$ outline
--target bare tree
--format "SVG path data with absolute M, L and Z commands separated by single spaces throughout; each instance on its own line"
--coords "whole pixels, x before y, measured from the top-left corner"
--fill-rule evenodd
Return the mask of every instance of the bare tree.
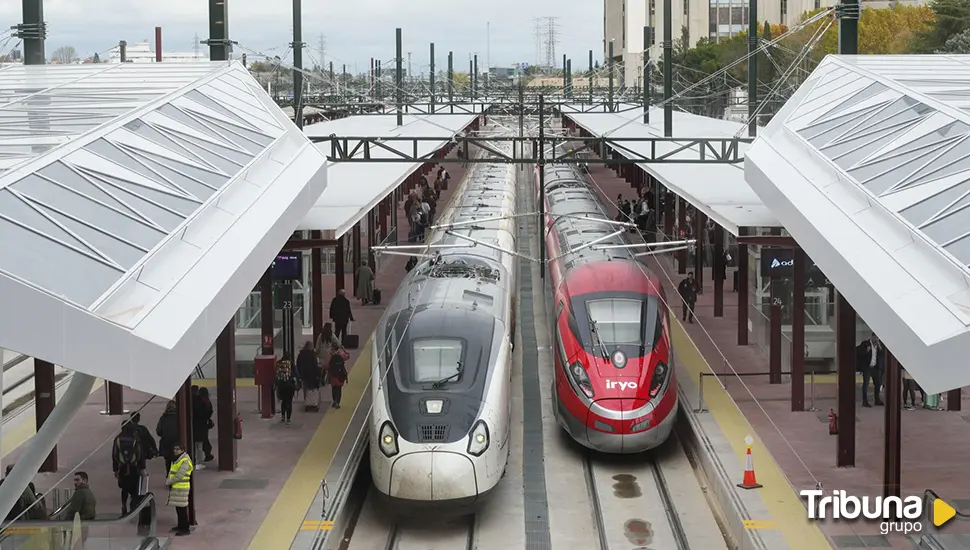
M 54 51 L 51 57 L 51 62 L 57 64 L 69 64 L 74 63 L 79 60 L 76 50 L 73 46 L 61 46 Z

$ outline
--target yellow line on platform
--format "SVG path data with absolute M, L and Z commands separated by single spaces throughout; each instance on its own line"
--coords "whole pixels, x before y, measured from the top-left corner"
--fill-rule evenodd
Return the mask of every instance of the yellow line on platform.
M 249 550 L 288 549 L 297 533 L 312 525 L 309 530 L 324 530 L 321 522 L 303 521 L 313 501 L 348 427 L 353 414 L 363 396 L 363 391 L 370 381 L 371 339 L 363 345 L 350 373 L 358 375 L 344 387 L 342 408 L 328 410 L 283 487 L 256 534 L 248 546 Z
M 750 434 L 756 440 L 752 452 L 758 482 L 763 484 L 763 488 L 756 489 L 770 515 L 771 519 L 751 520 L 752 528 L 745 524 L 745 529 L 762 528 L 771 522 L 771 529 L 777 529 L 783 535 L 791 550 L 820 550 L 833 548 L 818 526 L 808 520 L 806 510 L 800 498 L 729 394 L 717 383 L 706 384 L 704 398 L 708 409 L 735 452 L 740 464 L 745 464 L 745 437 Z M 689 372 L 691 379 L 696 381 L 702 372 L 711 372 L 709 365 L 687 334 L 676 316 L 671 315 L 673 329 L 672 340 L 682 366 Z M 738 470 L 737 475 L 740 483 L 743 472 Z
M 212 378 L 208 378 L 204 379 L 193 379 L 191 384 L 201 387 L 212 388 L 216 387 L 216 379 Z M 237 378 L 236 383 L 236 387 L 255 387 L 255 382 L 254 378 Z

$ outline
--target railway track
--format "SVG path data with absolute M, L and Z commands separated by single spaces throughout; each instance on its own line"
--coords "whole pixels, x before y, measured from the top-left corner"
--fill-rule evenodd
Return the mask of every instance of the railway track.
M 594 534 L 598 550 L 612 550 L 651 545 L 678 550 L 692 550 L 686 531 L 676 508 L 671 491 L 661 465 L 662 459 L 653 452 L 647 455 L 615 456 L 600 455 L 587 451 L 582 458 L 582 463 L 587 493 L 590 504 Z
M 447 522 L 426 526 L 397 523 L 392 527 L 385 546 L 385 550 L 475 550 L 476 520 L 474 515 L 470 515 Z

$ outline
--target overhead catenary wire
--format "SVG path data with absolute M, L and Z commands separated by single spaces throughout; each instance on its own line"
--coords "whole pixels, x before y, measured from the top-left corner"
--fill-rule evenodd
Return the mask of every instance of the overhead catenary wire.
M 751 57 L 758 54 L 767 48 L 821 20 L 832 16 L 835 12 L 835 8 L 829 8 L 816 14 L 769 41 L 760 41 L 758 47 L 699 81 L 678 93 L 674 94 L 669 98 L 662 100 L 653 106 L 660 107 L 678 99 L 689 91 L 707 83 L 746 61 Z M 631 117 L 618 126 L 602 134 L 601 138 L 606 138 L 629 125 L 642 120 L 641 114 Z

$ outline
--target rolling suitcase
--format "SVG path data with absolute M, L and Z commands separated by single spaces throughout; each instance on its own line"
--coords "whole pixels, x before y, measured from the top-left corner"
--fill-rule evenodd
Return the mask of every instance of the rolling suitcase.
M 379 305 L 381 303 L 382 295 L 381 290 L 377 288 L 376 287 L 373 291 L 373 296 L 372 294 L 374 306 L 375 305 Z
M 306 397 L 304 404 L 304 410 L 310 412 L 315 412 L 319 411 L 320 392 L 319 387 L 315 389 L 307 389 Z
M 355 350 L 359 348 L 359 335 L 349 333 L 352 328 L 352 322 L 348 326 L 347 333 L 343 335 L 342 342 L 344 348 L 349 349 L 353 349 Z

